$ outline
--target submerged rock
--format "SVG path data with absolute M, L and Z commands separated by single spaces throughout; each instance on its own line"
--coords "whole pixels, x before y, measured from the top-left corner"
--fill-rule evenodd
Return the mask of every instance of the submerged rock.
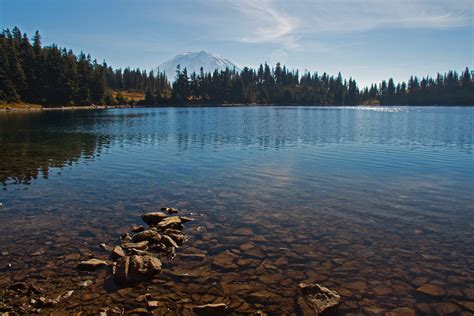
M 121 240 L 126 241 L 131 241 L 132 239 L 130 234 L 128 233 L 124 234 L 120 237 Z
M 40 297 L 33 303 L 38 307 L 42 307 L 46 306 L 48 302 L 46 298 L 44 297 Z
M 159 301 L 155 301 L 151 300 L 152 301 L 147 301 L 147 306 L 152 309 L 158 308 L 161 307 L 166 307 L 166 304 L 163 302 Z
M 226 304 L 222 303 L 219 303 L 215 304 L 207 304 L 193 307 L 192 311 L 198 315 L 208 316 L 215 315 L 224 315 L 228 314 L 228 307 Z
M 162 240 L 163 244 L 168 247 L 172 247 L 177 248 L 179 247 L 175 241 L 169 236 L 167 235 L 163 235 Z
M 161 260 L 150 255 L 139 256 L 137 255 L 133 255 L 120 258 L 117 262 L 114 272 L 114 280 L 119 283 L 131 283 L 140 281 L 145 280 L 154 276 L 161 271 Z
M 443 289 L 435 285 L 427 283 L 416 289 L 417 292 L 425 294 L 436 297 L 444 296 L 446 293 L 447 292 Z
M 318 284 L 309 284 L 301 283 L 298 285 L 297 304 L 303 316 L 316 315 L 320 315 L 323 313 L 328 313 L 336 310 L 340 302 L 340 295 L 336 292 Z
M 139 225 L 133 225 L 130 227 L 130 231 L 133 233 L 138 233 L 143 231 L 146 229 L 143 226 Z
M 173 260 L 176 256 L 176 248 L 174 247 L 168 247 L 165 252 L 167 257 L 168 257 L 169 260 Z
M 389 312 L 387 312 L 386 311 L 385 316 L 414 316 L 416 315 L 416 311 L 413 308 L 409 307 L 401 307 L 393 309 Z
M 108 265 L 106 261 L 93 258 L 93 259 L 82 261 L 78 264 L 77 268 L 80 270 L 87 271 L 92 271 L 101 268 L 105 267 Z
M 149 212 L 151 213 L 146 213 L 141 215 L 143 221 L 149 225 L 155 225 L 162 221 L 164 219 L 168 217 L 165 213 L 161 212 Z
M 178 245 L 182 245 L 187 239 L 187 235 L 182 232 L 178 230 L 172 229 L 168 229 L 163 233 L 165 234 L 173 239 Z
M 227 250 L 219 254 L 214 257 L 212 262 L 213 264 L 214 265 L 223 269 L 233 269 L 238 268 L 238 265 L 234 263 L 235 259 L 236 259 L 236 255 Z
M 135 255 L 142 256 L 149 255 L 153 256 L 153 253 L 151 253 L 147 251 L 137 249 L 133 249 L 133 248 L 128 251 L 129 253 L 129 255 Z
M 460 301 L 462 302 L 457 303 L 462 306 L 471 312 L 473 312 L 474 314 L 474 302 L 464 301 Z
M 105 243 L 101 243 L 100 246 L 102 248 L 105 250 L 110 251 L 111 250 L 109 246 Z
M 153 314 L 146 309 L 146 308 L 136 308 L 129 310 L 125 313 L 132 315 L 149 315 Z
M 365 291 L 367 290 L 367 284 L 363 281 L 353 281 L 355 282 L 351 282 L 345 285 L 345 287 L 352 290 Z
M 15 291 L 26 290 L 27 288 L 27 284 L 23 282 L 17 282 L 13 284 L 8 288 Z

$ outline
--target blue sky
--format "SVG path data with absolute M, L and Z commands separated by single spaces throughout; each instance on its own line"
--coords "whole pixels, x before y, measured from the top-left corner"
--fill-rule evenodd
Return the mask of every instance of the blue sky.
M 336 74 L 341 71 L 344 76 L 354 78 L 363 86 L 392 76 L 396 81 L 405 80 L 412 74 L 422 76 L 452 69 L 460 70 L 467 66 L 474 67 L 474 0 L 397 0 L 311 0 L 258 0 L 166 0 L 158 1 L 138 0 L 134 1 L 114 0 L 0 0 L 0 26 L 4 28 L 16 26 L 31 36 L 38 29 L 42 35 L 44 44 L 54 43 L 78 51 L 82 50 L 100 61 L 105 60 L 114 67 L 137 67 L 150 69 L 184 51 L 197 51 L 204 50 L 219 54 L 240 66 L 255 66 L 262 62 L 273 64 L 279 61 L 292 68 Z

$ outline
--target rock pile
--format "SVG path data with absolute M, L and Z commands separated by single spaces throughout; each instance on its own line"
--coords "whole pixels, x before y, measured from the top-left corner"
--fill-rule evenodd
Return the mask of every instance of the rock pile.
M 132 227 L 131 231 L 122 237 L 122 244 L 114 248 L 112 252 L 112 258 L 117 261 L 113 269 L 114 280 L 118 283 L 131 283 L 145 280 L 152 277 L 161 271 L 161 262 L 156 256 L 156 254 L 163 254 L 170 259 L 174 258 L 176 254 L 176 249 L 180 246 L 188 239 L 186 235 L 182 230 L 183 224 L 192 220 L 188 217 L 173 215 L 179 213 L 178 209 L 165 207 L 159 212 L 154 212 L 146 213 L 141 216 L 143 220 L 148 226 L 148 228 L 141 226 Z
M 141 216 L 143 220 L 149 227 L 145 227 L 136 225 L 132 226 L 129 232 L 121 236 L 121 244 L 114 247 L 111 252 L 111 257 L 114 263 L 109 265 L 107 261 L 96 259 L 92 259 L 80 262 L 77 268 L 84 271 L 90 271 L 111 265 L 112 267 L 112 272 L 115 282 L 121 284 L 127 284 L 142 281 L 151 278 L 160 272 L 162 265 L 158 256 L 163 255 L 172 260 L 176 255 L 176 249 L 180 247 L 188 238 L 186 234 L 182 231 L 184 227 L 183 224 L 193 220 L 189 217 L 174 215 L 180 212 L 174 208 L 164 207 L 160 211 L 146 213 Z

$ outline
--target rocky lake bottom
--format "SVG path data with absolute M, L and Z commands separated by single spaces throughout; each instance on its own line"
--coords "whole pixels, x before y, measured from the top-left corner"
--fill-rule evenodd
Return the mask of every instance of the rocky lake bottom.
M 130 311 L 148 311 L 160 315 L 189 313 L 193 306 L 214 303 L 224 303 L 235 313 L 251 314 L 260 311 L 271 315 L 296 314 L 295 297 L 299 282 L 318 283 L 338 292 L 341 297 L 339 312 L 345 314 L 383 315 L 391 311 L 393 315 L 438 314 L 447 315 L 472 314 L 474 298 L 473 257 L 471 246 L 459 244 L 459 239 L 466 236 L 451 237 L 443 235 L 438 225 L 423 227 L 394 222 L 390 222 L 392 232 L 355 224 L 347 219 L 321 215 L 316 220 L 297 209 L 287 209 L 284 214 L 263 210 L 241 214 L 239 226 L 234 226 L 235 218 L 218 212 L 197 213 L 193 221 L 185 224 L 185 231 L 189 238 L 178 250 L 173 260 L 161 259 L 163 266 L 159 275 L 137 284 L 116 285 L 105 268 L 90 272 L 76 269 L 79 262 L 92 258 L 110 260 L 110 249 L 131 226 L 141 222 L 138 209 L 136 219 L 118 220 L 119 213 L 111 209 L 101 208 L 96 210 L 112 220 L 107 222 L 93 216 L 94 210 L 73 217 L 59 216 L 52 211 L 33 219 L 27 215 L 5 227 L 2 223 L 3 240 L 14 241 L 10 246 L 2 246 L 0 286 L 1 308 L 21 313 L 48 312 L 68 313 L 81 312 L 94 314 L 101 310 L 118 313 Z M 42 297 L 52 301 L 62 296 L 68 296 L 40 309 L 30 300 Z M 20 283 L 42 290 L 38 293 L 16 291 L 11 287 Z M 159 302 L 150 307 L 148 301 Z M 377 219 L 371 219 L 376 227 Z

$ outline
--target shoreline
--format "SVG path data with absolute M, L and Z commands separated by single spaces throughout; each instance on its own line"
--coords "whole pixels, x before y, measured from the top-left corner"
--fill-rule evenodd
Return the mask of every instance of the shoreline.
M 102 110 L 122 108 L 196 108 L 213 107 L 217 108 L 222 107 L 255 107 L 278 106 L 286 107 L 291 106 L 312 107 L 310 106 L 327 107 L 403 107 L 411 107 L 415 106 L 420 107 L 473 107 L 474 104 L 470 105 L 332 105 L 310 104 L 288 104 L 284 105 L 274 104 L 244 104 L 197 104 L 175 105 L 171 104 L 167 105 L 144 106 L 142 105 L 138 106 L 134 105 L 99 105 L 77 106 L 46 107 L 39 105 L 22 104 L 6 105 L 0 108 L 0 113 L 15 113 L 51 111 L 63 111 L 86 110 Z
M 8 113 L 15 112 L 31 112 L 54 111 L 60 111 L 83 110 L 101 110 L 119 108 L 132 108 L 136 106 L 124 105 L 100 105 L 78 106 L 71 106 L 49 107 L 45 107 L 40 105 L 20 104 L 14 104 L 12 105 L 8 104 L 1 108 L 0 107 L 0 112 Z

